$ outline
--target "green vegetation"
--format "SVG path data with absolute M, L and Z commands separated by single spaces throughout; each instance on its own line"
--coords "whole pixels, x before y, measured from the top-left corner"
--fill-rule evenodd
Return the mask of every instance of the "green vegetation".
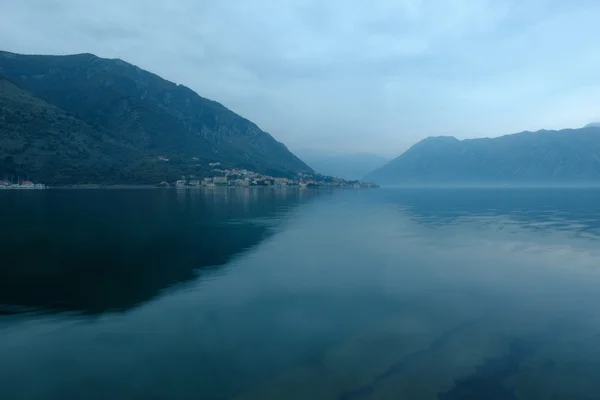
M 26 176 L 37 181 L 54 184 L 81 183 L 154 183 L 178 179 L 182 175 L 204 176 L 210 172 L 208 162 L 219 161 L 224 167 L 236 167 L 279 176 L 291 176 L 300 171 L 311 172 L 310 168 L 270 135 L 218 103 L 201 97 L 186 87 L 175 84 L 123 61 L 99 58 L 90 54 L 59 56 L 20 55 L 0 51 L 0 177 Z

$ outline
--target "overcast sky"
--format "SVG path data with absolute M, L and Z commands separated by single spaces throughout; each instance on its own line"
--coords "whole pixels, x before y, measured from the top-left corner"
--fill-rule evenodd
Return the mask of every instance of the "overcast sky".
M 600 1 L 592 0 L 237 0 L 0 0 L 0 49 L 23 53 L 60 54 L 90 52 L 102 57 L 121 58 L 218 101 L 257 124 L 293 149 L 309 147 L 349 151 L 365 150 L 392 157 L 420 139 L 434 135 L 451 135 L 461 138 L 488 136 L 545 128 L 577 127 L 600 118 Z

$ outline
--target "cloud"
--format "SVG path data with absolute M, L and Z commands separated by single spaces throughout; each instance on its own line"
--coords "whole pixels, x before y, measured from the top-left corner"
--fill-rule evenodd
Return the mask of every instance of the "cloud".
M 78 0 L 0 0 L 0 48 L 16 52 L 57 54 L 91 52 L 103 57 L 118 57 L 196 90 L 199 94 L 221 102 L 259 125 L 293 148 L 316 147 L 350 150 L 366 150 L 393 156 L 421 138 L 431 135 L 450 134 L 460 137 L 492 136 L 528 129 L 557 128 L 581 125 L 600 117 L 592 101 L 600 95 L 600 86 L 595 81 L 600 62 L 595 40 L 600 34 L 600 5 L 593 1 L 560 2 L 555 0 L 402 0 L 396 1 L 322 0 L 231 0 L 209 1 L 108 0 L 101 2 Z

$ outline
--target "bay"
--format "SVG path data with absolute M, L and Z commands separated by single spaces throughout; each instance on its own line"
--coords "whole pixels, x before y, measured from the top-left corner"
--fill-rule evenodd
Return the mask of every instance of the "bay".
M 409 189 L 337 190 L 238 188 L 206 190 L 73 190 L 7 191 L 0 193 L 0 398 L 5 399 L 153 399 L 389 399 L 406 398 L 435 399 L 482 398 L 491 399 L 598 398 L 597 377 L 600 373 L 600 315 L 598 311 L 600 276 L 600 191 L 596 189 Z

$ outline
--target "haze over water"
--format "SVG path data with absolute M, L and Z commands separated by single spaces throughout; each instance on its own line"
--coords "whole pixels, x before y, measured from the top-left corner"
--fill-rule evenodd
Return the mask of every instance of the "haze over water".
M 310 189 L 228 189 L 222 190 L 80 190 L 10 191 L 0 193 L 0 210 L 5 210 L 0 227 L 0 399 L 138 398 L 267 399 L 452 399 L 465 398 L 490 399 L 599 398 L 600 335 L 600 189 L 398 189 L 314 191 Z

